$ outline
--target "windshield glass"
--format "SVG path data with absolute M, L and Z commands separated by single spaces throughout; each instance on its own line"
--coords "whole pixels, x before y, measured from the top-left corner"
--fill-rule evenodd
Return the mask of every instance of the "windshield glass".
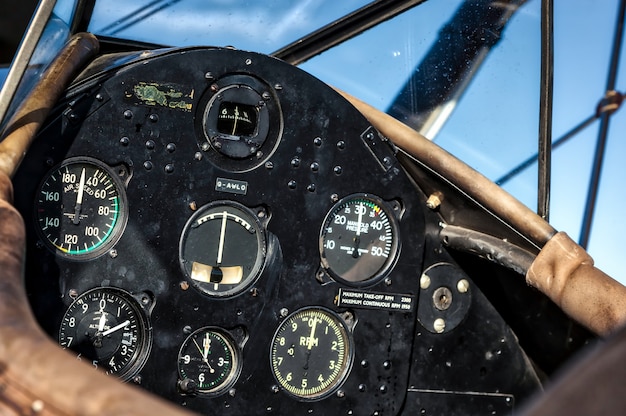
M 157 0 L 138 2 L 131 2 L 124 0 L 97 1 L 88 30 L 95 34 L 135 40 L 171 46 L 192 46 L 196 45 L 229 46 L 268 54 L 297 39 L 367 4 L 369 0 L 308 0 L 295 2 L 290 0 L 248 1 L 219 0 L 215 1 L 197 0 Z

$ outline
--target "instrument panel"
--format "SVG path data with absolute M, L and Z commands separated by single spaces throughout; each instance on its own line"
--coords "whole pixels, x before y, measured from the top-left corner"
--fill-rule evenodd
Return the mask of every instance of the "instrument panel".
M 397 161 L 395 148 L 338 94 L 315 78 L 274 58 L 232 49 L 194 48 L 162 51 L 128 57 L 104 56 L 80 76 L 43 130 L 15 178 L 21 191 L 15 203 L 26 219 L 28 236 L 26 286 L 34 313 L 45 331 L 78 358 L 104 371 L 190 409 L 206 414 L 283 414 L 292 413 L 395 414 L 428 408 L 434 391 L 483 391 L 494 409 L 512 410 L 512 397 L 529 395 L 539 382 L 510 330 L 466 275 L 434 239 L 439 219 L 425 208 L 425 199 Z M 450 380 L 450 369 L 464 368 L 466 362 L 482 377 L 471 389 Z M 497 339 L 499 357 L 485 359 L 484 340 L 471 347 L 468 338 Z M 458 360 L 434 360 L 433 350 L 441 353 L 455 343 L 465 349 Z M 491 372 L 496 368 L 511 370 L 509 376 Z M 483 326 L 477 316 L 485 317 L 491 324 Z

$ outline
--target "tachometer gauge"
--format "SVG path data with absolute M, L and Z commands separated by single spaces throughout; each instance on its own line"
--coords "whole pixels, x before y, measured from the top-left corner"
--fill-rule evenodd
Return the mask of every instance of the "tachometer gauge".
M 123 231 L 126 221 L 126 199 L 123 185 L 118 177 L 103 163 L 95 159 L 84 157 L 77 157 L 66 160 L 49 172 L 38 189 L 35 207 L 35 211 L 39 234 L 47 246 L 61 255 L 73 259 L 90 259 L 98 256 L 105 252 L 115 244 Z
M 334 278 L 342 282 L 350 284 L 366 284 L 385 275 L 393 264 L 397 255 L 399 247 L 398 229 L 394 215 L 390 213 L 385 202 L 376 196 L 365 194 L 355 194 L 347 197 L 337 202 L 328 213 L 321 230 L 320 237 L 320 251 L 322 267 Z
M 186 388 L 191 392 L 208 395 L 218 395 L 228 390 L 234 383 L 241 370 L 240 350 L 232 337 L 228 332 L 216 327 L 205 327 L 195 331 L 184 341 L 178 356 L 178 368 L 180 380 L 188 387 L 190 380 L 195 388 Z
M 216 202 L 200 208 L 188 221 L 181 237 L 180 248 L 180 260 L 182 269 L 194 286 L 207 295 L 221 297 L 230 296 L 240 293 L 253 283 L 261 273 L 265 262 L 266 252 L 266 238 L 264 229 L 254 213 L 243 205 L 233 202 Z
M 65 313 L 61 322 L 58 341 L 61 346 L 72 350 L 77 353 L 77 358 L 89 361 L 96 367 L 102 369 L 107 373 L 115 375 L 124 380 L 130 379 L 143 365 L 149 352 L 151 343 L 151 331 L 147 318 L 138 302 L 127 292 L 120 289 L 110 288 L 94 288 L 77 297 Z
M 349 371 L 353 355 L 350 336 L 344 321 L 332 311 L 319 307 L 309 307 L 298 310 L 286 318 L 277 329 L 272 342 L 270 356 L 272 372 L 279 386 L 296 398 L 307 400 L 317 400 L 327 396 L 336 390 L 346 378 Z

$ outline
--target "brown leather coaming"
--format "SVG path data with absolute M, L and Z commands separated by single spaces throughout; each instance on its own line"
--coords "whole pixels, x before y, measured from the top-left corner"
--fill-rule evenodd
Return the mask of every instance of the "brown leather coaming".
M 526 276 L 527 283 L 537 288 L 553 300 L 565 312 L 574 319 L 596 333 L 603 336 L 614 332 L 626 322 L 626 287 L 594 267 L 593 259 L 565 233 L 559 232 L 545 245 L 531 266 Z

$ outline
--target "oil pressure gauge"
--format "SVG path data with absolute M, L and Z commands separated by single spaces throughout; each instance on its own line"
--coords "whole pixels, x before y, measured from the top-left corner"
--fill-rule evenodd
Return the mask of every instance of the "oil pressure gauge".
M 338 281 L 354 285 L 367 284 L 386 274 L 392 266 L 397 256 L 399 249 L 399 238 L 396 218 L 386 203 L 380 198 L 370 194 L 353 194 L 337 202 L 327 214 L 320 233 L 320 253 L 322 266 L 325 271 Z
M 80 260 L 94 258 L 105 252 L 116 243 L 124 229 L 127 217 L 126 197 L 123 185 L 118 176 L 107 166 L 96 159 L 85 157 L 74 157 L 66 160 L 49 172 L 38 189 L 35 205 L 35 215 L 39 235 L 48 247 L 63 257 Z

